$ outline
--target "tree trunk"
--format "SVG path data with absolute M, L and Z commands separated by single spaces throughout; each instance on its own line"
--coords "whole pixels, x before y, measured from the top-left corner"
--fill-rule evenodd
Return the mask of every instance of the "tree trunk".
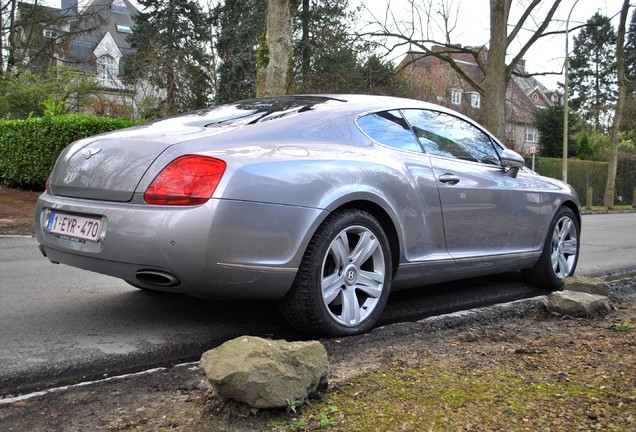
M 486 66 L 486 71 L 484 80 L 484 126 L 492 133 L 503 142 L 505 142 L 506 118 L 506 93 L 509 77 L 506 70 L 507 34 L 508 19 L 510 10 L 511 0 L 490 0 L 490 44 Z
M 310 74 L 311 48 L 310 46 L 309 33 L 310 5 L 310 0 L 302 0 L 302 49 L 302 68 L 301 70 L 302 74 L 303 88 L 307 88 L 309 84 Z
M 298 7 L 300 0 L 268 0 L 268 8 L 266 20 L 266 31 L 265 35 L 266 55 L 259 53 L 259 63 L 257 67 L 257 96 L 268 96 L 283 95 L 287 93 L 288 87 L 291 82 L 293 17 L 293 13 Z
M 169 58 L 168 61 L 166 73 L 166 114 L 170 116 L 176 114 L 177 110 L 177 106 L 176 102 L 177 98 L 176 83 L 176 79 L 175 74 L 177 66 L 174 59 L 170 54 L 175 47 L 171 46 L 169 47 L 163 47 L 169 49 L 167 53 Z M 169 40 L 174 40 L 175 28 L 175 24 L 177 21 L 177 14 L 175 14 L 174 6 L 171 2 L 169 5 L 169 17 L 166 31 L 169 36 Z
M 9 14 L 8 44 L 7 67 L 7 71 L 15 72 L 14 71 L 16 63 L 17 51 L 16 43 L 15 39 L 16 35 L 16 25 L 15 21 L 17 13 L 17 0 L 11 0 L 11 4 Z
M 4 50 L 3 42 L 4 34 L 3 35 L 4 29 L 1 28 L 2 12 L 0 9 L 0 80 L 3 76 L 4 68 L 4 58 L 3 54 Z
M 624 62 L 624 46 L 626 22 L 629 8 L 629 0 L 624 0 L 621 12 L 618 33 L 616 53 L 617 67 L 618 95 L 611 131 L 610 156 L 607 181 L 604 197 L 604 205 L 609 209 L 613 209 L 614 205 L 615 186 L 617 170 L 618 152 L 618 134 L 625 102 L 626 90 Z

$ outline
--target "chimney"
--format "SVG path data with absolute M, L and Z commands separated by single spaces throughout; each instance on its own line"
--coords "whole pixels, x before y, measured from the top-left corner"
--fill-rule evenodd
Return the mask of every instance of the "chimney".
M 61 9 L 65 17 L 71 20 L 77 19 L 78 15 L 78 0 L 61 0 Z
M 526 60 L 522 59 L 518 62 L 517 66 L 517 70 L 522 73 L 524 73 L 526 72 L 525 67 L 525 61 Z

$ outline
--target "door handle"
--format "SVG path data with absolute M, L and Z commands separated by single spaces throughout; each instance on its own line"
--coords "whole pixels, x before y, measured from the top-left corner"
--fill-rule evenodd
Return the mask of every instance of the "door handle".
M 439 180 L 443 183 L 449 183 L 452 185 L 456 184 L 460 182 L 460 178 L 457 176 L 453 174 L 449 173 L 445 173 L 439 177 Z

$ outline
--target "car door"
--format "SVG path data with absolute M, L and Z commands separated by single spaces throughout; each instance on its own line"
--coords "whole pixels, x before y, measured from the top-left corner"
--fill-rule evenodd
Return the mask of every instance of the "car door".
M 515 178 L 503 169 L 499 156 L 501 149 L 488 135 L 475 125 L 457 116 L 432 110 L 407 109 L 402 111 L 425 151 L 429 155 L 436 180 L 441 204 L 444 231 L 448 253 L 460 264 L 470 264 L 477 258 L 500 256 L 533 251 L 541 222 L 540 198 L 531 175 L 521 172 Z
M 388 158 L 399 162 L 401 174 L 408 178 L 405 182 L 413 186 L 393 191 L 392 196 L 401 198 L 399 228 L 403 231 L 405 259 L 411 262 L 435 262 L 446 261 L 454 266 L 456 265 L 448 253 L 444 238 L 444 230 L 436 182 L 430 160 L 430 156 L 424 153 L 413 132 L 399 110 L 388 110 L 365 115 L 357 119 L 357 124 L 364 133 L 374 141 L 388 148 Z

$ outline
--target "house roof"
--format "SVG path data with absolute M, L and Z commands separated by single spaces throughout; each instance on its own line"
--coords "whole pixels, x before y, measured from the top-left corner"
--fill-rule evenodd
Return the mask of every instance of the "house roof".
M 127 40 L 130 33 L 126 33 L 118 30 L 117 26 L 124 26 L 132 29 L 135 23 L 134 18 L 140 12 L 127 0 L 92 0 L 85 10 L 90 13 L 92 11 L 98 12 L 110 9 L 111 13 L 107 14 L 107 21 L 103 27 L 99 29 L 101 34 L 100 40 L 106 32 L 110 32 L 117 46 L 121 48 L 130 48 L 130 44 Z
M 24 2 L 18 2 L 18 12 L 20 21 L 26 22 L 43 26 L 45 28 L 55 28 L 59 29 L 68 24 L 59 19 L 63 16 L 63 11 L 57 8 Z
M 70 56 L 74 62 L 81 64 L 91 63 L 94 59 L 93 52 L 103 39 L 109 33 L 121 53 L 125 55 L 134 52 L 127 39 L 134 27 L 134 17 L 140 12 L 127 0 L 92 0 L 79 14 L 78 19 L 72 23 L 73 31 L 78 33 L 72 40 Z

